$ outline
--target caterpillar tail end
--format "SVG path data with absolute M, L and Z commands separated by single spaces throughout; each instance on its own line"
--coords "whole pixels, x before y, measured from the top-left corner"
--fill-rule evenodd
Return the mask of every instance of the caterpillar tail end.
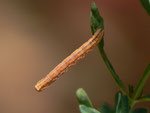
M 35 90 L 39 92 L 43 91 L 42 90 L 42 89 L 41 85 L 37 84 L 35 86 Z
M 39 80 L 35 86 L 36 91 L 40 92 L 46 88 L 46 87 L 52 83 L 52 81 L 49 81 L 45 82 L 45 79 L 47 78 L 44 78 L 40 80 L 40 82 Z
M 40 82 L 39 80 L 35 86 L 36 91 L 41 92 L 44 88 L 45 90 L 45 85 L 42 84 L 42 80 L 44 79 L 41 79 Z

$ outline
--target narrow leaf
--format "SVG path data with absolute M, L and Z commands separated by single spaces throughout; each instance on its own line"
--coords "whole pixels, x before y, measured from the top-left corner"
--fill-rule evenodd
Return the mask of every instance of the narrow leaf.
M 147 109 L 143 108 L 138 108 L 134 110 L 130 113 L 148 113 Z
M 79 103 L 80 104 L 84 105 L 88 107 L 93 107 L 91 102 L 88 96 L 85 91 L 81 88 L 79 88 L 76 93 L 77 98 Z
M 93 34 L 99 29 L 103 29 L 104 31 L 104 21 L 99 12 L 97 7 L 96 6 L 94 2 L 91 4 L 90 20 L 90 22 L 92 34 Z M 99 45 L 101 46 L 102 49 L 104 45 L 104 39 L 103 37 Z
M 141 97 L 137 100 L 135 101 L 139 102 L 146 101 L 150 101 L 150 95 L 146 95 Z
M 84 105 L 79 105 L 80 112 L 83 113 L 101 113 L 99 111 L 93 108 L 88 107 Z
M 103 19 L 100 15 L 98 9 L 95 4 L 94 1 L 91 5 L 90 19 L 90 23 L 92 32 L 93 35 L 98 29 L 102 28 L 100 29 L 104 29 L 104 23 Z
M 146 11 L 149 15 L 150 17 L 150 0 L 140 0 L 141 3 Z

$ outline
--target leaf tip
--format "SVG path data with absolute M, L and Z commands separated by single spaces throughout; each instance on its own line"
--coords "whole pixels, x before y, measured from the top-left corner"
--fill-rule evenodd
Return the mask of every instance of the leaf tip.
M 76 95 L 78 96 L 86 92 L 82 89 L 84 88 L 79 88 L 78 90 L 77 88 Z
M 95 2 L 92 2 L 91 5 L 91 9 L 93 9 L 97 8 Z

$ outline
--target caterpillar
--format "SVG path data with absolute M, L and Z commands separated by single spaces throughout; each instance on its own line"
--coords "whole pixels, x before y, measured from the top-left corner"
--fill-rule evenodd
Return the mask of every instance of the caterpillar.
M 59 64 L 45 77 L 38 82 L 37 83 L 35 86 L 35 88 L 37 91 L 41 91 L 41 90 L 45 89 L 45 87 L 49 85 L 58 79 L 67 69 L 73 65 L 79 60 L 85 56 L 85 54 L 86 54 L 92 50 L 92 48 L 94 48 L 101 40 L 104 34 L 104 31 L 102 29 L 98 29 L 95 33 L 90 39 L 77 49 L 70 55 L 66 58 Z

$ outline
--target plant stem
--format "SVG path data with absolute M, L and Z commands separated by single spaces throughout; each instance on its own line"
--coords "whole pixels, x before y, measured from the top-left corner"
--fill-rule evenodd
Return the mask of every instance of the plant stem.
M 135 103 L 136 98 L 137 99 L 141 92 L 146 82 L 150 75 L 150 64 L 149 64 L 145 71 L 138 84 L 135 90 L 131 99 L 131 108 Z
M 115 80 L 117 84 L 120 88 L 122 92 L 126 95 L 128 95 L 128 93 L 125 88 L 123 83 L 122 82 L 119 78 L 114 69 L 107 56 L 102 46 L 99 45 L 101 44 L 98 45 L 99 51 L 100 53 L 106 66 L 112 75 L 113 79 Z

